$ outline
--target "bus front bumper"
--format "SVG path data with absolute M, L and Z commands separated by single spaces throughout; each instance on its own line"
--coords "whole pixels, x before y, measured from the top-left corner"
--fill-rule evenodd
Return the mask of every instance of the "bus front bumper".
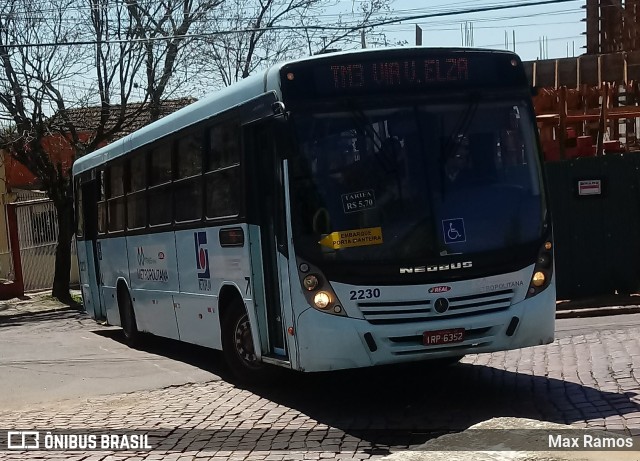
M 299 349 L 298 369 L 302 371 L 324 371 L 399 363 L 423 361 L 432 359 L 491 352 L 547 344 L 553 341 L 555 325 L 555 290 L 550 287 L 533 297 L 513 305 L 504 311 L 424 322 L 389 325 L 373 325 L 365 320 L 331 315 L 312 309 L 305 310 L 298 318 L 296 333 Z M 445 344 L 425 345 L 423 340 L 425 333 L 464 329 L 463 340 Z

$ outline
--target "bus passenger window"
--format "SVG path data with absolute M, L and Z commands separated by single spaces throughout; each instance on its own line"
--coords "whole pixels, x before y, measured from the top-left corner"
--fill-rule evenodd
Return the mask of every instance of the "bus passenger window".
M 146 153 L 140 153 L 133 157 L 130 161 L 130 172 L 129 177 L 130 179 L 128 191 L 133 192 L 142 190 L 146 188 L 147 179 L 146 158 Z
M 109 179 L 108 198 L 107 202 L 108 206 L 107 218 L 108 224 L 108 230 L 111 232 L 124 230 L 125 219 L 124 184 L 124 163 L 120 160 L 113 164 L 109 170 Z
M 174 186 L 175 218 L 177 222 L 183 222 L 201 219 L 202 215 L 202 137 L 197 134 L 193 134 L 179 140 L 176 158 L 177 170 L 177 178 Z
M 155 225 L 170 224 L 172 221 L 172 204 L 171 183 L 172 175 L 171 152 L 171 143 L 165 143 L 152 151 L 150 159 L 150 186 L 148 194 L 149 216 L 149 221 L 150 225 Z
M 209 131 L 209 151 L 207 156 L 208 164 L 207 172 L 239 163 L 239 140 L 240 128 L 237 122 L 228 122 L 214 127 Z
M 169 143 L 158 147 L 151 152 L 150 161 L 150 186 L 166 183 L 171 181 L 172 177 L 171 158 L 171 144 Z
M 238 196 L 239 194 L 240 170 L 238 166 L 234 166 L 229 168 L 208 173 L 206 179 L 206 195 L 207 199 L 206 208 L 206 216 L 210 218 L 233 216 L 239 215 L 239 203 Z
M 202 169 L 202 146 L 201 135 L 193 134 L 179 140 L 176 158 L 177 170 L 177 178 L 180 179 L 191 177 L 201 173 Z
M 140 152 L 130 160 L 129 169 L 129 184 L 127 198 L 127 225 L 128 229 L 137 229 L 146 227 L 147 223 L 147 204 L 146 185 L 147 181 L 146 152 Z
M 217 218 L 239 215 L 239 200 L 241 181 L 239 162 L 240 158 L 239 142 L 240 130 L 238 123 L 234 122 L 228 122 L 212 128 L 209 132 L 209 150 L 207 154 L 207 171 L 205 175 L 205 195 L 206 199 L 205 210 L 207 218 Z
M 151 226 L 155 225 L 170 224 L 172 220 L 171 193 L 171 189 L 165 186 L 154 190 L 149 199 L 149 222 Z

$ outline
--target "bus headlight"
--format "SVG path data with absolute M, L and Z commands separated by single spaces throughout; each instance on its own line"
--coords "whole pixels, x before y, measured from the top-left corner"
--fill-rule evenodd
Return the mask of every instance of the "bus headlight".
M 331 303 L 331 297 L 328 292 L 323 291 L 319 291 L 321 292 L 316 293 L 314 297 L 314 303 L 317 308 L 324 309 L 328 307 Z
M 348 317 L 344 307 L 330 283 L 319 268 L 298 258 L 297 261 L 299 279 L 301 286 L 301 292 L 309 306 L 326 314 Z

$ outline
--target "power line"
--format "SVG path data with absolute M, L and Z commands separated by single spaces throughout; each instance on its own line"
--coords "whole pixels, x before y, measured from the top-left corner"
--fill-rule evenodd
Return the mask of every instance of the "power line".
M 0 48 L 24 48 L 66 46 L 78 46 L 102 44 L 145 43 L 157 41 L 195 39 L 234 34 L 276 31 L 307 31 L 311 30 L 320 31 L 354 32 L 409 21 L 415 21 L 423 19 L 478 13 L 526 7 L 566 3 L 580 0 L 542 0 L 542 1 L 514 3 L 472 8 L 461 10 L 454 10 L 414 15 L 397 18 L 385 19 L 363 25 L 345 26 L 310 25 L 304 26 L 277 26 L 257 28 L 250 28 L 237 30 L 226 30 L 204 33 L 166 36 L 137 39 L 99 41 L 93 40 L 65 41 L 8 45 L 0 45 Z

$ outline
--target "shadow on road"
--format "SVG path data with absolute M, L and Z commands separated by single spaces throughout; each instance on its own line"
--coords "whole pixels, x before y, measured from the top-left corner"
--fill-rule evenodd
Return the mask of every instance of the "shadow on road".
M 496 417 L 518 417 L 567 424 L 639 412 L 640 406 L 631 400 L 635 393 L 611 393 L 571 382 L 547 377 L 522 374 L 486 366 L 462 364 L 441 368 L 420 364 L 387 366 L 368 369 L 306 374 L 282 370 L 274 382 L 265 387 L 243 387 L 259 396 L 288 408 L 294 409 L 323 425 L 336 429 L 379 448 L 383 454 L 386 447 L 404 448 L 424 443 L 428 440 L 446 433 L 459 432 L 477 423 Z M 205 348 L 154 337 L 147 337 L 142 350 L 184 362 L 211 372 L 232 383 L 233 379 L 224 367 L 221 353 Z M 108 330 L 96 333 L 124 343 L 121 330 Z
M 224 363 L 221 351 L 217 351 L 212 349 L 169 339 L 146 334 L 142 334 L 141 344 L 138 349 L 148 353 L 158 355 L 188 364 L 222 377 L 226 381 L 231 382 L 232 378 L 228 370 L 224 367 Z M 123 333 L 121 329 L 108 329 L 103 330 L 94 330 L 92 333 L 118 342 L 126 345 L 126 341 Z
M 81 309 L 74 307 L 64 307 L 58 309 L 32 312 L 28 311 L 24 312 L 6 311 L 0 311 L 0 328 L 11 326 L 18 326 L 33 322 L 40 322 L 56 320 L 75 319 L 88 319 L 87 314 Z

